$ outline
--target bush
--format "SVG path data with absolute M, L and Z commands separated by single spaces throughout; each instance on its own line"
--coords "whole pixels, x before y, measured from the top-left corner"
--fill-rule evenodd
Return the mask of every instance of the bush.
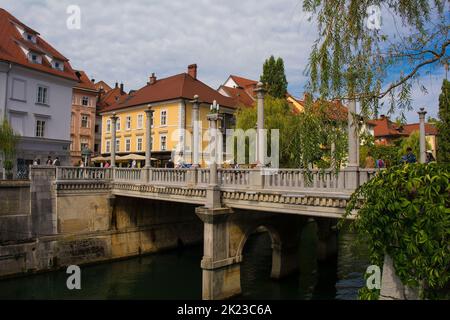
M 385 254 L 391 255 L 396 272 L 403 284 L 413 288 L 419 288 L 421 298 L 434 299 L 450 297 L 449 285 L 450 281 L 450 184 L 450 164 L 409 164 L 401 166 L 396 166 L 379 173 L 371 180 L 359 188 L 352 196 L 347 208 L 346 217 L 354 210 L 359 210 L 356 218 L 351 224 L 351 229 L 355 230 L 360 238 L 367 243 L 372 264 L 382 266 Z

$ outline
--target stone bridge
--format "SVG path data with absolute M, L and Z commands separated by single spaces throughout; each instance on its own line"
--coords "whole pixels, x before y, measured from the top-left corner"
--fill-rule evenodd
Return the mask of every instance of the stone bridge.
M 47 168 L 52 172 L 49 182 L 55 193 L 56 201 L 61 197 L 75 197 L 85 194 L 99 193 L 109 198 L 113 209 L 118 199 L 126 198 L 131 199 L 136 198 L 195 205 L 196 213 L 203 223 L 204 254 L 201 264 L 203 271 L 203 299 L 223 299 L 241 293 L 240 278 L 240 263 L 243 259 L 242 251 L 248 237 L 257 230 L 267 231 L 271 237 L 273 252 L 271 277 L 280 278 L 294 272 L 298 267 L 298 245 L 303 226 L 312 218 L 317 222 L 319 243 L 318 248 L 318 258 L 325 259 L 336 254 L 336 236 L 335 226 L 337 219 L 341 218 L 351 194 L 357 186 L 365 182 L 377 173 L 375 169 L 344 169 L 337 174 L 331 170 L 269 169 L 265 168 L 247 169 L 224 169 L 211 166 L 209 168 L 173 169 L 151 168 L 136 169 L 122 168 L 83 168 L 65 167 Z M 31 170 L 33 177 L 33 171 L 43 171 L 42 166 Z

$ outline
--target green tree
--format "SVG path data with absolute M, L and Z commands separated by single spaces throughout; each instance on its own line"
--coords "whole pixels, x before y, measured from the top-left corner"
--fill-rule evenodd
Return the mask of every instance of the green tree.
M 268 94 L 276 98 L 285 98 L 287 91 L 287 87 L 288 83 L 286 78 L 283 59 L 279 57 L 280 58 L 275 59 L 273 55 L 270 58 L 265 60 L 263 67 L 263 73 L 260 78 L 260 81 L 265 84 Z
M 342 98 L 356 98 L 360 103 L 363 116 L 377 116 L 380 99 L 386 97 L 389 102 L 389 111 L 398 110 L 402 113 L 411 108 L 411 88 L 414 81 L 418 81 L 422 71 L 429 72 L 431 68 L 448 63 L 449 55 L 449 2 L 444 0 L 373 0 L 369 1 L 353 0 L 303 0 L 303 10 L 317 21 L 318 37 L 313 45 L 306 71 L 309 76 L 309 90 L 325 99 Z M 381 9 L 385 20 L 392 19 L 395 28 L 389 28 L 382 24 L 380 28 L 369 23 L 379 16 L 372 8 Z M 425 87 L 421 85 L 421 90 L 426 91 Z
M 398 153 L 399 160 L 403 154 L 404 156 L 407 152 L 407 148 L 411 148 L 413 153 L 416 157 L 418 162 L 420 158 L 420 135 L 419 131 L 415 131 L 411 133 L 411 134 L 408 138 L 402 139 Z M 432 149 L 430 144 L 427 140 L 426 142 L 426 150 Z
M 0 152 L 3 157 L 4 161 L 3 166 L 9 174 L 13 168 L 13 162 L 16 151 L 18 141 L 18 137 L 6 119 L 0 124 Z
M 442 87 L 442 92 L 439 98 L 439 121 L 437 125 L 439 130 L 438 147 L 438 151 L 437 158 L 439 162 L 443 162 L 448 163 L 450 162 L 450 81 L 444 79 Z
M 304 112 L 299 114 L 293 112 L 292 107 L 287 103 L 286 99 L 275 98 L 269 95 L 265 99 L 265 121 L 264 125 L 266 129 L 279 129 L 280 139 L 279 149 L 280 151 L 280 166 L 288 168 L 307 168 L 311 166 L 322 168 L 329 168 L 331 164 L 331 145 L 335 144 L 335 151 L 333 159 L 338 169 L 347 154 L 347 144 L 345 128 L 338 123 L 329 119 L 326 115 L 317 110 L 320 110 L 318 106 L 312 106 L 312 103 L 307 103 Z M 257 116 L 256 107 L 251 108 L 243 108 L 238 111 L 236 117 L 236 128 L 247 130 L 254 128 L 257 120 Z
M 392 256 L 396 273 L 404 285 L 419 289 L 420 297 L 424 299 L 449 299 L 450 295 L 450 232 L 450 199 L 449 194 L 450 164 L 430 163 L 432 164 L 411 164 L 395 166 L 379 173 L 369 181 L 357 189 L 351 197 L 344 216 L 345 219 L 357 209 L 358 215 L 351 223 L 351 229 L 357 232 L 358 238 L 368 245 L 371 263 L 382 267 L 385 254 Z M 361 293 L 367 298 L 373 298 L 365 288 Z M 343 219 L 340 226 L 345 226 Z

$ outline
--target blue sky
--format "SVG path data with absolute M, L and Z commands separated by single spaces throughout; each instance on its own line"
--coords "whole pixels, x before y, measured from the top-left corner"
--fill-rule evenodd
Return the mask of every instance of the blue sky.
M 309 22 L 299 0 L 238 0 L 216 1 L 209 0 L 171 1 L 135 0 L 126 1 L 112 0 L 105 1 L 73 0 L 0 0 L 0 5 L 26 24 L 41 33 L 44 38 L 70 59 L 73 67 L 85 70 L 90 77 L 113 84 L 117 81 L 124 82 L 126 90 L 143 87 L 153 71 L 160 78 L 184 72 L 189 64 L 198 63 L 199 79 L 213 87 L 218 87 L 231 73 L 258 80 L 264 60 L 272 54 L 284 58 L 290 93 L 302 97 L 306 80 L 303 72 L 307 63 L 311 46 L 316 37 L 315 22 Z M 444 73 L 443 68 L 436 68 L 430 75 L 424 76 L 423 81 L 429 92 L 425 95 L 416 87 L 413 91 L 413 108 L 426 107 L 430 115 L 437 116 L 438 97 Z M 81 30 L 69 30 L 66 26 L 67 15 L 66 10 L 69 5 L 78 5 L 81 10 Z M 409 122 L 417 122 L 417 112 L 406 113 Z

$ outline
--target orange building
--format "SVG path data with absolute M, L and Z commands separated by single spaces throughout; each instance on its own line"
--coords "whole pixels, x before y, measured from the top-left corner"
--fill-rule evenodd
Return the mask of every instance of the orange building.
M 73 89 L 71 120 L 71 139 L 70 152 L 72 165 L 79 165 L 82 160 L 82 151 L 84 150 L 92 152 L 94 147 L 96 115 L 96 109 L 98 92 L 93 84 L 86 75 L 84 71 L 76 71 L 76 74 L 79 80 L 78 84 Z

